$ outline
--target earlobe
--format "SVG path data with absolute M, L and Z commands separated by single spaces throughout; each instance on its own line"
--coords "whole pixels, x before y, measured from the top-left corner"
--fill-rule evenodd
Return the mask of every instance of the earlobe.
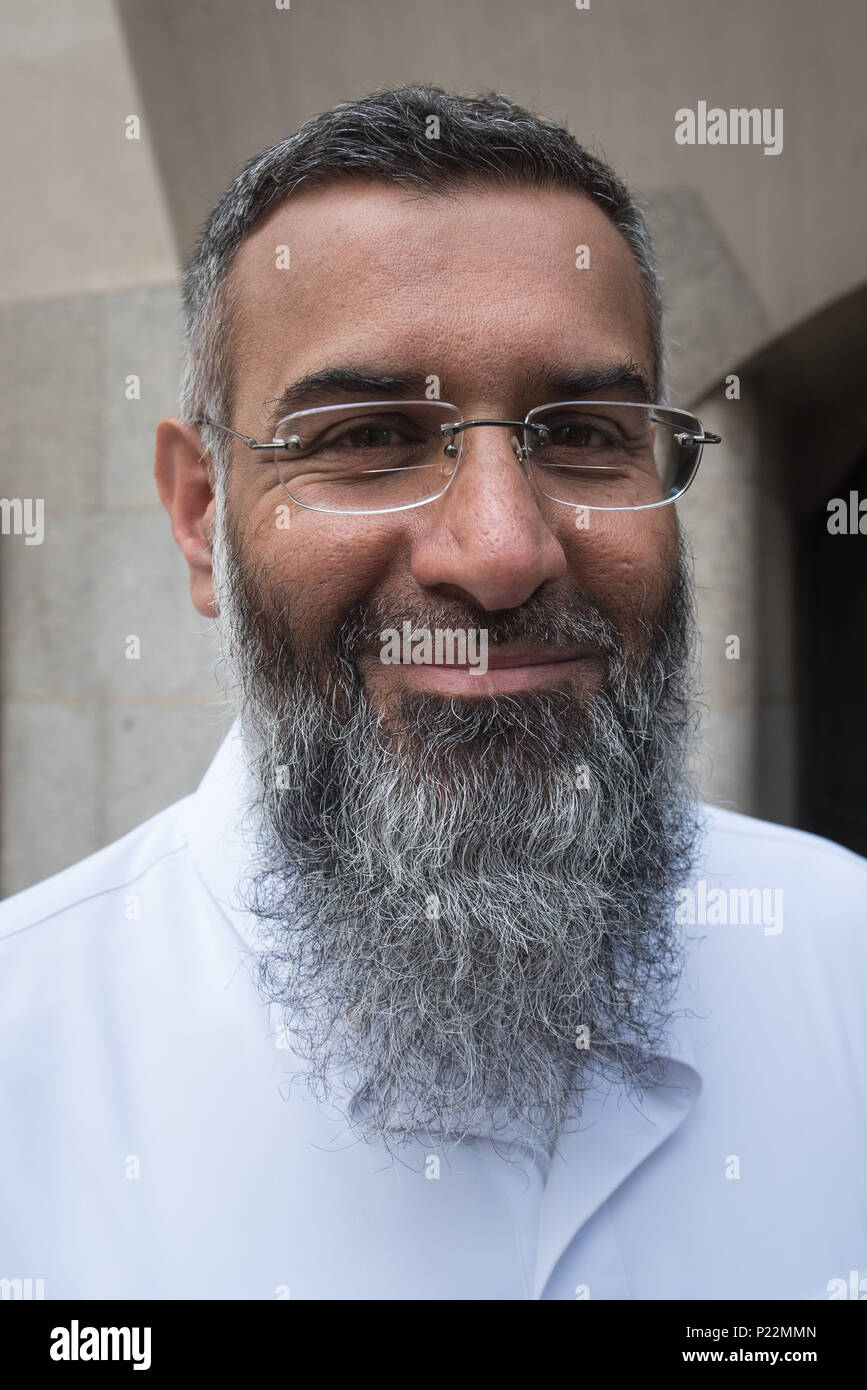
M 189 567 L 191 599 L 198 612 L 207 617 L 214 616 L 211 545 L 215 511 L 215 503 L 211 458 L 203 449 L 198 430 L 193 426 L 176 418 L 160 421 L 157 431 L 154 472 L 159 495 L 171 519 L 173 535 Z

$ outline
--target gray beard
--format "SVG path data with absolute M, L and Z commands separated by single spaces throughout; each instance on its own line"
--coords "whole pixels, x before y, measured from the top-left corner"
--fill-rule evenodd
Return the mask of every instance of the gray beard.
M 287 592 L 271 578 L 247 573 L 222 522 L 215 538 L 215 574 L 221 639 L 255 787 L 256 856 L 244 889 L 245 904 L 261 925 L 258 986 L 278 1011 L 313 1094 L 341 1110 L 355 1134 L 395 1151 L 415 1135 L 442 1143 L 481 1133 L 509 1147 L 514 1138 L 548 1146 L 579 1114 L 593 1079 L 608 1078 L 634 1094 L 660 1080 L 661 1051 L 682 962 L 674 920 L 674 894 L 688 873 L 697 841 L 697 816 L 686 769 L 695 720 L 690 690 L 694 638 L 688 569 L 682 548 L 664 620 L 645 630 L 648 652 L 632 672 L 617 627 L 578 592 L 565 610 L 538 596 L 505 614 L 472 614 L 458 604 L 396 617 L 377 605 L 359 605 L 305 657 L 296 651 Z M 414 627 L 488 627 L 490 641 L 596 642 L 608 657 L 605 687 L 582 705 L 566 688 L 468 700 L 410 692 L 377 714 L 366 694 L 354 658 L 379 646 L 379 632 L 410 617 Z

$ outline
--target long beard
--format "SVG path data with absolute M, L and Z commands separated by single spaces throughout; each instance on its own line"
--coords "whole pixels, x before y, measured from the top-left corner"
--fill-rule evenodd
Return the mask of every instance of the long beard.
M 378 713 L 367 696 L 354 658 L 387 626 L 480 626 L 455 604 L 397 621 L 377 605 L 358 607 L 306 657 L 296 650 L 285 591 L 246 571 L 227 527 L 216 544 L 217 593 L 224 656 L 233 680 L 256 791 L 257 857 L 245 886 L 247 905 L 262 926 L 259 987 L 282 1012 L 284 1028 L 315 1094 L 343 1110 L 355 1133 L 395 1150 L 414 1134 L 455 1142 L 472 1133 L 549 1145 L 579 1113 L 593 1078 L 607 1077 L 639 1093 L 659 1077 L 662 1045 L 681 963 L 674 924 L 674 894 L 688 872 L 698 833 L 686 767 L 694 720 L 690 681 L 693 632 L 686 562 L 682 552 L 664 616 L 645 630 L 645 656 L 633 670 L 616 626 L 579 594 L 566 612 L 535 598 L 507 614 L 482 616 L 491 644 L 522 639 L 596 644 L 608 659 L 604 688 L 582 703 L 566 687 L 469 701 L 407 693 Z

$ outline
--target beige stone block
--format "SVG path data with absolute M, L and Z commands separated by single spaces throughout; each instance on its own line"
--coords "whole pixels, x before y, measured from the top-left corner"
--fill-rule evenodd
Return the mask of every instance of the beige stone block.
M 109 293 L 100 297 L 103 344 L 103 366 L 100 401 L 104 426 L 103 504 L 109 509 L 146 508 L 163 511 L 153 474 L 156 426 L 163 417 L 176 415 L 180 365 L 179 293 L 173 285 Z M 137 376 L 138 383 L 127 380 Z
M 101 829 L 107 844 L 196 789 L 232 721 L 232 712 L 217 700 L 213 704 L 181 705 L 118 705 L 107 708 L 102 719 L 105 745 L 104 794 L 101 806 Z
M 211 623 L 197 614 L 190 603 L 186 566 L 175 545 L 165 513 L 102 513 L 87 517 L 69 516 L 56 526 L 46 521 L 46 537 L 42 546 L 25 547 L 18 537 L 4 537 L 2 554 L 6 620 L 3 669 L 6 695 L 57 695 L 146 700 L 175 699 L 180 696 L 211 699 L 218 691 L 215 669 L 217 650 Z M 140 653 L 130 660 L 126 652 Z

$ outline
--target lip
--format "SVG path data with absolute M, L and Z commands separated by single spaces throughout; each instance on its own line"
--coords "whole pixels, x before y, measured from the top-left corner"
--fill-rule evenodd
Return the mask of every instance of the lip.
M 573 648 L 569 649 L 536 647 L 517 647 L 505 650 L 495 649 L 488 652 L 488 670 L 503 670 L 536 666 L 562 664 L 581 659 L 589 655 L 598 655 L 597 649 L 581 648 Z
M 577 648 L 513 647 L 490 650 L 488 656 L 487 671 L 481 672 L 478 666 L 428 663 L 385 668 L 400 672 L 399 679 L 414 688 L 441 694 L 466 697 L 490 695 L 525 689 L 542 688 L 568 680 L 596 684 L 604 671 L 604 657 L 597 647 Z

